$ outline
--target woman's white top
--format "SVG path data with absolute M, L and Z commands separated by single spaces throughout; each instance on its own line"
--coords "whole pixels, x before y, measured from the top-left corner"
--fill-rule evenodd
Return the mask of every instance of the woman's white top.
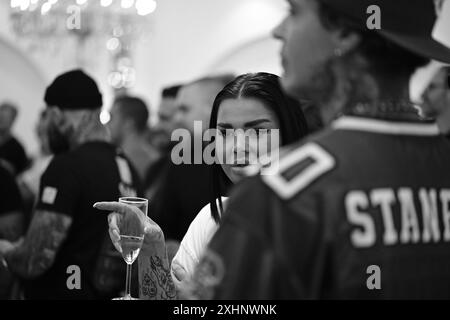
M 208 204 L 200 211 L 190 225 L 185 235 L 182 240 L 179 248 L 175 256 L 172 261 L 171 268 L 171 272 L 173 280 L 178 289 L 186 282 L 192 278 L 196 266 L 199 262 L 209 242 L 217 230 L 219 226 L 211 216 L 211 211 L 210 204 Z M 222 203 L 224 204 L 228 198 L 222 197 Z

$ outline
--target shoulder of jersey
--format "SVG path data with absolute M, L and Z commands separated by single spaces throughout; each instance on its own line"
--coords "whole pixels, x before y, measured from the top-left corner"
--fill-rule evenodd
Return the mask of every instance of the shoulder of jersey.
M 262 180 L 281 198 L 287 200 L 293 197 L 310 186 L 315 181 L 329 172 L 332 171 L 336 163 L 335 159 L 331 154 L 318 144 L 314 142 L 307 142 L 307 143 L 289 150 L 281 155 L 279 161 L 275 161 L 271 167 L 263 172 L 261 176 Z

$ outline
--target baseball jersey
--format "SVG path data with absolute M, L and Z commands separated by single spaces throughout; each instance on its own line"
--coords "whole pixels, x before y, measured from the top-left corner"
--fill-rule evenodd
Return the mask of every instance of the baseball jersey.
M 350 116 L 344 116 L 335 121 L 330 128 L 292 147 L 280 156 L 278 168 L 261 176 L 250 178 L 239 186 L 231 196 L 220 228 L 210 243 L 207 253 L 197 269 L 193 290 L 195 297 L 223 299 L 373 299 L 422 298 L 450 298 L 450 141 L 439 134 L 436 124 L 418 121 L 407 122 Z

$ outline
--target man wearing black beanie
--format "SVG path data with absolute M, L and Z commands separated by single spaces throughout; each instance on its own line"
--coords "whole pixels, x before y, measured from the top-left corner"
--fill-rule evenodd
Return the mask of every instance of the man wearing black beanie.
M 99 119 L 102 103 L 102 96 L 94 80 L 79 69 L 59 75 L 47 89 L 44 98 L 49 112 L 48 133 L 50 147 L 55 156 L 42 177 L 38 200 L 31 225 L 23 243 L 12 244 L 6 241 L 0 240 L 0 257 L 4 256 L 4 262 L 13 273 L 23 279 L 25 299 L 109 299 L 119 295 L 123 287 L 125 265 L 120 256 L 116 256 L 109 240 L 107 216 L 92 207 L 93 203 L 104 199 L 115 200 L 122 196 L 137 196 L 137 177 L 129 162 L 109 141 L 109 134 Z

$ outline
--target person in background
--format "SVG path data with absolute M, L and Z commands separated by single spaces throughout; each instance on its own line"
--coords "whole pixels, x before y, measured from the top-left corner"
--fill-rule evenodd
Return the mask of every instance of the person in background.
M 50 148 L 47 135 L 48 110 L 43 110 L 40 114 L 35 130 L 37 138 L 39 142 L 39 149 L 37 155 L 33 159 L 31 167 L 21 174 L 19 178 L 20 180 L 27 188 L 34 198 L 36 196 L 39 190 L 39 184 L 42 173 L 44 172 L 52 158 L 52 154 Z
M 18 110 L 16 106 L 7 102 L 0 104 L 0 163 L 16 176 L 26 169 L 29 163 L 25 150 L 21 143 L 13 136 L 12 129 L 18 114 Z
M 281 156 L 278 167 L 244 181 L 231 194 L 220 225 L 197 268 L 192 283 L 192 296 L 202 299 L 450 299 L 450 226 L 448 222 L 450 199 L 450 143 L 440 133 L 436 123 L 424 120 L 410 100 L 409 83 L 413 73 L 432 59 L 450 64 L 450 48 L 431 37 L 437 18 L 437 1 L 421 0 L 379 0 L 374 2 L 370 0 L 289 0 L 289 14 L 273 33 L 283 43 L 281 52 L 284 70 L 281 83 L 286 92 L 294 97 L 308 99 L 318 107 L 326 129 L 294 145 Z
M 121 96 L 116 98 L 110 111 L 111 118 L 107 125 L 111 134 L 112 141 L 117 147 L 121 148 L 136 170 L 142 183 L 145 180 L 147 172 L 150 167 L 160 156 L 159 151 L 148 142 L 147 135 L 149 116 L 149 111 L 144 101 L 140 98 L 128 96 Z
M 25 211 L 28 216 L 28 218 L 25 224 L 27 227 L 31 219 L 30 214 L 31 214 L 32 208 L 37 198 L 39 190 L 41 176 L 46 169 L 52 158 L 52 156 L 48 140 L 47 132 L 48 114 L 48 110 L 43 110 L 40 114 L 36 128 L 36 133 L 39 144 L 39 151 L 33 158 L 31 166 L 22 173 L 17 179 L 25 205 Z
M 176 100 L 178 92 L 182 86 L 180 85 L 176 85 L 162 89 L 162 91 L 160 104 L 158 110 L 158 123 L 148 130 L 148 139 L 152 145 L 160 151 L 160 158 L 152 164 L 147 172 L 144 182 L 144 187 L 146 196 L 148 199 L 152 199 L 155 192 L 160 183 L 160 180 L 164 175 L 165 170 L 168 164 L 168 158 L 174 143 L 170 141 L 172 132 L 175 127 L 175 125 L 173 117 L 176 111 Z
M 154 136 L 150 137 L 154 144 L 158 146 L 162 150 L 166 150 L 170 148 L 170 140 L 172 132 L 175 129 L 174 116 L 177 109 L 176 101 L 178 93 L 182 86 L 183 85 L 174 85 L 163 89 L 161 95 L 161 99 L 158 110 L 158 121 L 156 125 L 152 128 L 152 132 L 151 132 Z
M 209 204 L 201 210 L 191 224 L 171 265 L 172 278 L 178 290 L 182 292 L 189 281 L 210 239 L 219 226 L 223 209 L 225 208 L 229 189 L 250 174 L 254 174 L 259 171 L 263 156 L 275 157 L 280 145 L 285 146 L 299 140 L 307 135 L 308 131 L 307 124 L 299 103 L 285 95 L 281 88 L 278 75 L 261 72 L 241 75 L 227 85 L 217 96 L 213 104 L 209 126 L 216 134 L 215 142 L 211 142 L 215 149 L 216 162 L 210 166 L 213 179 L 212 184 L 213 194 Z M 139 262 L 141 280 L 149 277 L 148 270 L 152 270 L 151 261 L 157 259 L 164 261 L 165 257 L 164 238 L 163 231 L 153 221 L 148 220 L 149 227 L 145 236 L 145 244 L 140 255 Z M 121 232 L 115 222 L 117 213 L 110 216 L 110 236 L 116 247 L 120 249 L 117 237 Z M 150 288 L 147 283 L 141 283 L 142 292 L 157 292 L 156 296 L 162 296 L 165 287 Z M 95 204 L 100 207 L 111 205 L 121 206 L 117 203 Z M 266 154 L 260 148 L 263 144 L 267 146 Z M 151 250 L 155 248 L 161 248 L 160 252 Z M 278 135 L 272 135 L 276 130 Z M 163 270 L 153 270 L 158 273 Z M 148 295 L 143 298 L 153 298 Z M 275 144 L 272 139 L 277 139 Z
M 8 170 L 1 166 L 0 167 L 0 239 L 5 239 L 13 243 L 20 240 L 19 239 L 23 236 L 25 228 L 24 227 L 23 203 L 20 192 L 13 175 Z M 12 290 L 16 279 L 12 273 L 8 270 L 6 261 L 0 252 L 0 300 L 3 300 L 12 298 Z
M 47 131 L 49 146 L 54 156 L 42 177 L 38 198 L 31 223 L 23 242 L 15 243 L 0 239 L 0 252 L 10 271 L 22 280 L 25 299 L 108 299 L 119 296 L 124 286 L 125 265 L 121 256 L 116 254 L 109 240 L 107 216 L 91 206 L 94 202 L 106 199 L 116 200 L 122 196 L 136 196 L 140 191 L 137 184 L 138 178 L 126 158 L 111 144 L 108 131 L 101 123 L 99 117 L 102 104 L 102 96 L 94 80 L 81 70 L 73 70 L 58 76 L 47 88 L 44 99 L 47 105 L 48 119 Z M 68 276 L 73 276 L 70 282 Z
M 442 134 L 449 136 L 450 134 L 450 66 L 444 66 L 437 71 L 437 72 L 424 92 L 423 97 L 423 102 L 421 106 L 421 109 L 425 117 L 436 119 L 437 124 Z

